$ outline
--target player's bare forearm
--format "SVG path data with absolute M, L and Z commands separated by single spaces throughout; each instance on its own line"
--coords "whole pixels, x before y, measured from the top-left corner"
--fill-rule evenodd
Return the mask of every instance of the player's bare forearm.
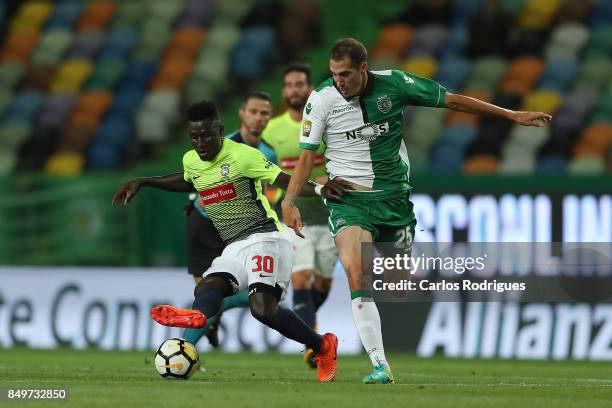
M 146 186 L 174 192 L 189 192 L 194 191 L 193 185 L 185 181 L 182 172 L 177 172 L 162 176 L 143 177 L 131 180 L 121 185 L 118 189 L 113 197 L 112 202 L 114 205 L 121 204 L 126 205 L 138 192 L 141 187 Z
M 458 94 L 447 92 L 445 100 L 445 107 L 452 110 L 475 114 L 485 114 L 499 116 L 513 121 L 520 125 L 529 126 L 535 126 L 540 127 L 552 119 L 551 115 L 541 112 L 526 112 L 509 110 L 490 103 L 485 102 L 476 98 Z
M 272 186 L 285 190 L 287 190 L 290 183 L 291 177 L 290 175 L 283 172 L 280 172 Z M 298 195 L 304 197 L 313 197 L 317 195 L 315 191 L 316 183 L 306 182 L 302 187 Z
M 314 165 L 315 157 L 315 151 L 311 150 L 303 149 L 300 155 L 300 157 L 292 175 L 286 190 L 285 200 L 292 200 L 297 196 L 298 196 L 304 185 L 307 181 Z
M 327 199 L 333 199 L 338 200 L 342 198 L 344 192 L 352 190 L 352 184 L 338 178 L 331 180 L 325 177 L 319 179 L 326 182 L 322 184 L 309 180 L 303 185 L 299 193 L 299 196 L 304 197 L 311 197 L 320 195 Z M 281 189 L 286 189 L 290 182 L 290 176 L 288 174 L 281 172 L 278 176 L 273 185 Z M 317 193 L 317 188 L 320 191 Z
M 161 176 L 144 177 L 140 179 L 142 182 L 141 186 L 151 187 L 173 192 L 191 192 L 195 190 L 192 184 L 185 181 L 183 176 L 183 172 L 176 172 Z

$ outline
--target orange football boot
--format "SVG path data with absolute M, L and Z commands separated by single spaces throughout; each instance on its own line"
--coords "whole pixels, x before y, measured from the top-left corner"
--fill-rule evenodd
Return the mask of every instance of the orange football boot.
M 160 324 L 165 326 L 185 328 L 201 328 L 206 325 L 207 319 L 205 315 L 200 310 L 186 309 L 182 309 L 169 305 L 157 305 L 150 309 L 151 318 Z

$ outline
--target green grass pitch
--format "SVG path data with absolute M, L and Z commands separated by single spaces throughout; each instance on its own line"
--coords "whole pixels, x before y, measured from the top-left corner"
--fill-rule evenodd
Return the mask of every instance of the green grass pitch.
M 422 359 L 406 354 L 391 354 L 387 357 L 392 364 L 397 384 L 388 386 L 359 384 L 360 376 L 370 371 L 367 356 L 340 356 L 338 376 L 333 384 L 317 384 L 314 370 L 307 369 L 299 355 L 210 353 L 202 356 L 208 372 L 198 372 L 189 381 L 163 380 L 154 370 L 151 352 L 85 351 L 63 350 L 45 351 L 17 348 L 0 350 L 0 389 L 17 388 L 68 388 L 68 400 L 59 402 L 44 402 L 45 406 L 85 407 L 112 406 L 133 408 L 158 406 L 197 407 L 243 406 L 266 407 L 284 406 L 293 408 L 302 406 L 341 407 L 445 407 L 449 406 L 490 407 L 610 407 L 612 403 L 612 367 L 611 363 L 496 360 L 471 360 L 438 358 Z M 40 406 L 42 403 L 9 403 L 1 396 L 0 406 Z

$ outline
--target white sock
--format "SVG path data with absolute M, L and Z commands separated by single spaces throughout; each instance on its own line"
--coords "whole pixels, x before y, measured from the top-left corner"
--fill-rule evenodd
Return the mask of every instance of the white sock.
M 382 336 L 380 316 L 374 300 L 363 298 L 367 301 L 362 302 L 362 298 L 359 297 L 352 300 L 352 309 L 353 319 L 360 336 L 363 345 L 371 360 L 373 366 L 380 364 L 389 367 L 385 356 Z

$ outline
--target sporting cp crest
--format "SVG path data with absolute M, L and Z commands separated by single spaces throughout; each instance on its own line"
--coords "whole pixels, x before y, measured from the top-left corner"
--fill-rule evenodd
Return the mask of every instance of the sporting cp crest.
M 377 103 L 377 107 L 379 111 L 383 113 L 387 113 L 391 111 L 392 105 L 391 99 L 386 95 L 385 95 L 378 97 Z
M 228 164 L 223 164 L 220 168 L 222 178 L 227 179 L 229 178 L 230 168 Z

